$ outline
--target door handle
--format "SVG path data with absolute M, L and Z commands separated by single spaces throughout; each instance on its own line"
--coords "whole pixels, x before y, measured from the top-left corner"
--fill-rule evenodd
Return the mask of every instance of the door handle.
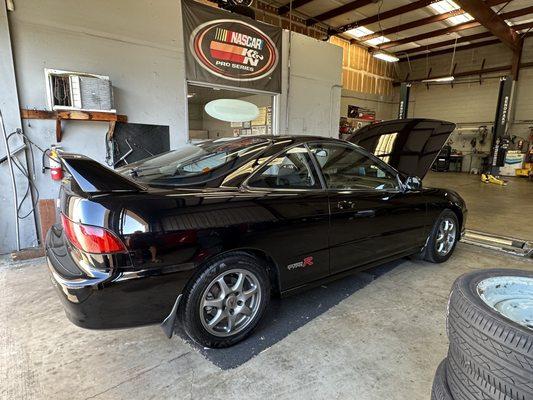
M 343 210 L 352 209 L 355 207 L 355 203 L 351 201 L 350 201 L 342 200 L 344 201 L 339 201 L 337 204 L 338 209 Z

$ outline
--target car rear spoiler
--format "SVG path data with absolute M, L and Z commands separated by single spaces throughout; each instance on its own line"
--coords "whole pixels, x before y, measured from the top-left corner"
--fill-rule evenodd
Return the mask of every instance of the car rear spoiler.
M 60 159 L 62 164 L 66 170 L 72 177 L 82 192 L 89 194 L 94 194 L 114 192 L 135 192 L 146 191 L 145 187 L 110 169 L 92 159 L 82 155 L 70 153 L 60 153 Z

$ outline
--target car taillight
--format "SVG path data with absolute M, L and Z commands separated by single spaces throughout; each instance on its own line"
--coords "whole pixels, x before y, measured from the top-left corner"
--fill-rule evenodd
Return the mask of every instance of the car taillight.
M 115 235 L 103 228 L 76 223 L 69 219 L 65 215 L 61 214 L 62 226 L 67 237 L 73 246 L 88 253 L 99 254 L 106 254 L 127 251 L 123 243 Z

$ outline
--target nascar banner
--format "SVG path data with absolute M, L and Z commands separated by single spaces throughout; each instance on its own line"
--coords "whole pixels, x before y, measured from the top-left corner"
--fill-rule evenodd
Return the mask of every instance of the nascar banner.
M 183 0 L 182 7 L 186 61 L 186 75 L 188 81 L 207 83 L 253 89 L 277 93 L 281 93 L 281 51 L 282 33 L 281 28 L 258 22 L 246 17 L 223 10 L 201 4 L 193 0 Z

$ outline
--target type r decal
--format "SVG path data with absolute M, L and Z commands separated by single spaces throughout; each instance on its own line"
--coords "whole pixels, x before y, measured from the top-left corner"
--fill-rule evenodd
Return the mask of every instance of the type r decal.
M 289 270 L 311 266 L 314 264 L 314 260 L 312 256 L 310 256 L 305 258 L 304 257 L 303 261 L 298 262 L 288 265 L 287 268 Z

